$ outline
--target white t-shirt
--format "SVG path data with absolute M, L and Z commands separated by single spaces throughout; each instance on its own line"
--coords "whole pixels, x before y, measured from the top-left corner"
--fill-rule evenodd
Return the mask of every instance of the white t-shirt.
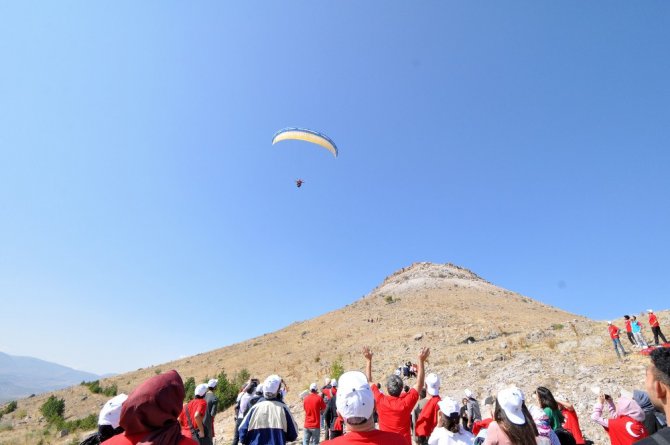
M 111 425 L 113 429 L 119 426 L 122 405 L 128 397 L 126 394 L 119 394 L 105 403 L 99 415 L 98 425 Z
M 428 445 L 472 445 L 474 442 L 475 436 L 471 433 L 464 429 L 459 424 L 459 433 L 454 433 L 443 427 L 436 427 L 432 433 L 428 440 Z

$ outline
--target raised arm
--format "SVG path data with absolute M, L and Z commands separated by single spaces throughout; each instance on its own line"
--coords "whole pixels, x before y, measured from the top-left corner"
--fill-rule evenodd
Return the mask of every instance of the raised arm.
M 373 383 L 372 378 L 372 360 L 373 354 L 372 352 L 368 346 L 364 346 L 363 349 L 363 354 L 366 360 L 366 376 L 370 385 L 374 384 Z
M 418 365 L 417 380 L 415 387 L 416 391 L 420 393 L 423 388 L 425 381 L 425 362 L 430 354 L 430 349 L 426 347 L 427 348 L 422 348 L 420 352 L 418 357 L 419 361 Z

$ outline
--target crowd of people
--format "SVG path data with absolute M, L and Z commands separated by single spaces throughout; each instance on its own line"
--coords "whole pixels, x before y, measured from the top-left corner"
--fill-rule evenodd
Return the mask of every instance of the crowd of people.
M 643 325 L 638 321 L 636 316 L 623 315 L 625 331 L 632 348 L 637 348 L 641 350 L 649 349 L 649 345 L 646 341 L 643 335 Z M 668 343 L 661 329 L 658 318 L 652 309 L 647 309 L 648 318 L 648 322 L 654 337 L 654 346 L 661 346 L 660 339 L 664 344 Z M 608 331 L 611 339 L 612 339 L 615 352 L 620 359 L 628 354 L 621 343 L 620 336 L 622 332 L 620 328 L 615 325 L 612 321 L 608 321 Z
M 414 386 L 409 388 L 402 376 L 393 373 L 386 378 L 385 387 L 373 380 L 372 370 L 373 352 L 368 346 L 361 351 L 365 362 L 364 371 L 347 371 L 338 380 L 328 378 L 320 389 L 315 382 L 301 395 L 305 418 L 302 431 L 302 445 L 318 444 L 323 430 L 326 445 L 388 444 L 394 445 L 584 445 L 589 443 L 582 433 L 578 416 L 573 406 L 565 396 L 553 394 L 548 387 L 535 388 L 529 399 L 517 386 L 509 386 L 484 399 L 481 407 L 473 390 L 465 389 L 461 401 L 440 394 L 442 382 L 436 373 L 426 374 L 425 364 L 431 352 L 427 347 L 419 352 Z M 107 445 L 176 445 L 213 444 L 214 422 L 218 402 L 214 393 L 217 383 L 216 379 L 196 386 L 193 400 L 184 405 L 184 384 L 175 370 L 148 379 L 128 396 L 122 394 L 109 401 L 100 413 L 99 439 Z M 645 390 L 623 391 L 617 399 L 607 394 L 599 394 L 589 420 L 603 426 L 612 445 L 653 444 L 668 445 L 670 437 L 666 419 L 670 412 L 670 348 L 658 348 L 651 352 L 645 378 Z M 272 374 L 262 384 L 256 379 L 250 379 L 241 390 L 236 404 L 234 444 L 255 445 L 284 445 L 297 440 L 300 431 L 293 414 L 284 400 L 287 388 L 280 376 Z

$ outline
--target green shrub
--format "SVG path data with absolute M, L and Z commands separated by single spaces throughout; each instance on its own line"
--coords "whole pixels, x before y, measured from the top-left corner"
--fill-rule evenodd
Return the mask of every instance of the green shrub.
M 2 409 L 3 414 L 8 414 L 14 412 L 17 408 L 17 402 L 15 401 L 11 401 Z
M 98 380 L 90 382 L 85 382 L 85 381 L 80 384 L 83 386 L 87 386 L 92 393 L 97 394 L 102 394 L 111 397 L 117 396 L 118 390 L 117 385 L 113 384 L 107 387 L 102 387 Z
M 390 304 L 394 302 L 394 300 L 393 296 L 389 295 L 386 295 L 384 299 L 387 304 Z
M 339 380 L 340 376 L 344 373 L 344 368 L 341 357 L 338 357 L 331 365 L 330 370 L 330 374 L 334 379 Z
M 560 324 L 553 324 L 552 327 L 553 330 L 562 330 L 564 327 L 564 325 L 559 323 Z
M 244 368 L 235 374 L 233 378 L 229 380 L 225 370 L 223 370 L 217 375 L 218 382 L 215 394 L 219 400 L 217 411 L 222 411 L 234 405 L 240 390 L 251 377 L 250 372 L 245 368 Z
M 57 398 L 52 394 L 42 406 L 41 405 L 40 411 L 50 424 L 53 423 L 57 423 L 63 420 L 63 415 L 65 407 L 65 400 Z
M 194 399 L 194 394 L 196 385 L 195 380 L 193 377 L 189 377 L 184 383 L 185 395 L 185 403 Z

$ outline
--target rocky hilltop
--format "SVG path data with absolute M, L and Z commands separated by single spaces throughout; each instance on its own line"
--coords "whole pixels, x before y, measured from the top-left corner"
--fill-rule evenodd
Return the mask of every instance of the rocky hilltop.
M 137 384 L 163 370 L 177 369 L 184 378 L 192 376 L 200 381 L 225 369 L 229 376 L 244 368 L 261 379 L 274 372 L 284 377 L 290 389 L 287 401 L 302 427 L 303 413 L 299 395 L 312 382 L 322 382 L 334 361 L 340 361 L 346 369 L 364 369 L 361 347 L 368 344 L 374 352 L 373 377 L 380 382 L 404 361 L 414 360 L 421 346 L 429 346 L 432 350 L 427 371 L 440 374 L 442 381 L 442 394 L 460 398 L 465 387 L 475 391 L 481 399 L 508 384 L 517 384 L 530 396 L 536 387 L 542 385 L 567 396 L 575 403 L 585 434 L 597 444 L 609 443 L 602 429 L 587 420 L 599 389 L 616 395 L 623 388 L 631 389 L 643 387 L 645 358 L 636 354 L 619 362 L 611 348 L 605 322 L 586 319 L 494 285 L 467 269 L 451 264 L 416 263 L 392 274 L 367 295 L 347 306 L 308 320 L 294 323 L 281 330 L 198 355 L 106 379 L 102 385 L 117 384 L 119 391 L 130 392 Z M 0 445 L 37 443 L 70 444 L 74 437 L 55 438 L 52 432 L 44 434 L 46 423 L 39 415 L 39 408 L 49 394 L 19 401 L 18 411 L 1 419 Z M 89 392 L 85 387 L 77 386 L 54 393 L 66 400 L 66 418 L 80 418 L 98 411 L 106 398 Z M 232 442 L 232 410 L 219 414 L 216 423 L 219 444 Z M 659 312 L 660 323 L 668 325 L 668 312 Z

